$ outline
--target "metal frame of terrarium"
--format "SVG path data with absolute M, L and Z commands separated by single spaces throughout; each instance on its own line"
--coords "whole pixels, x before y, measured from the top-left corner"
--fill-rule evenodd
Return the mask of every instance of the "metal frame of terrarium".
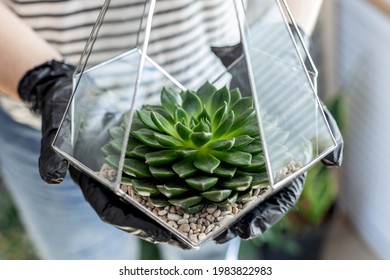
M 121 177 L 128 138 L 132 123 L 130 114 L 125 130 L 125 138 L 122 144 L 118 174 L 114 183 L 98 176 L 96 172 L 73 155 L 73 145 L 76 131 L 75 124 L 76 113 L 74 98 L 84 74 L 88 73 L 133 54 L 138 55 L 137 78 L 129 111 L 134 111 L 133 107 L 141 81 L 141 77 L 144 70 L 145 63 L 149 64 L 162 74 L 166 78 L 178 89 L 186 89 L 180 83 L 163 68 L 153 61 L 148 55 L 148 46 L 156 0 L 145 1 L 144 12 L 140 21 L 140 31 L 144 32 L 140 49 L 135 47 L 128 51 L 87 69 L 88 60 L 96 40 L 105 15 L 109 7 L 111 0 L 106 0 L 79 62 L 74 80 L 74 91 L 60 128 L 53 145 L 54 150 L 64 157 L 71 163 L 131 203 L 166 228 L 174 233 L 177 238 L 192 248 L 200 246 L 205 242 L 219 233 L 233 222 L 228 221 L 217 231 L 200 242 L 193 242 L 178 231 L 172 228 L 159 218 L 153 215 L 140 204 L 121 190 Z M 269 186 L 255 201 L 251 201 L 245 209 L 235 216 L 235 221 L 282 187 L 288 182 L 307 171 L 311 167 L 336 148 L 336 143 L 321 107 L 319 98 L 316 93 L 317 89 L 316 80 L 318 73 L 285 1 L 281 0 L 270 0 L 276 3 L 289 35 L 300 64 L 312 92 L 312 98 L 316 109 L 314 122 L 323 122 L 322 127 L 328 135 L 326 146 L 323 150 L 307 163 L 288 175 L 276 180 L 270 157 L 262 122 L 261 109 L 262 104 L 259 100 L 259 96 L 257 92 L 255 79 L 251 63 L 251 53 L 249 49 L 246 11 L 242 0 L 232 0 L 236 8 L 237 21 L 244 53 L 250 85 L 250 89 L 254 100 L 266 164 L 269 182 Z M 306 56 L 305 60 L 298 50 L 298 44 L 302 47 Z M 294 40 L 293 32 L 298 35 L 298 41 Z M 71 135 L 67 135 L 70 124 Z M 305 61 L 309 60 L 309 65 L 305 65 Z M 322 124 L 316 124 L 319 128 Z

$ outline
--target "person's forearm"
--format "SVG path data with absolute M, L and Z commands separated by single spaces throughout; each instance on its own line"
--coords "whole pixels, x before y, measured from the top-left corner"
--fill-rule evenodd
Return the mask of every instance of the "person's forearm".
M 52 59 L 62 59 L 61 55 L 21 20 L 16 16 L 0 1 L 0 75 L 0 91 L 14 98 L 19 98 L 18 96 L 17 89 L 19 81 L 28 70 L 42 63 Z
M 323 0 L 286 0 L 287 3 L 290 9 L 297 24 L 307 35 L 311 35 L 316 24 L 318 16 Z

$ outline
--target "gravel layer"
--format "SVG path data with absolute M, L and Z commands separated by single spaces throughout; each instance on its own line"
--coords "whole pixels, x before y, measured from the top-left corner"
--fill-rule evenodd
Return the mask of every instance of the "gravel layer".
M 269 188 L 255 189 L 252 196 L 243 201 L 224 207 L 213 205 L 207 205 L 199 212 L 195 214 L 186 213 L 183 209 L 175 206 L 157 207 L 153 206 L 149 201 L 148 197 L 143 197 L 137 194 L 133 189 L 131 185 L 123 185 L 122 183 L 121 188 L 122 191 L 170 226 L 175 229 L 191 241 L 196 244 L 202 241 L 212 235 L 232 219 L 244 209 L 249 202 L 254 200 L 266 192 Z M 104 177 L 111 181 L 115 179 L 115 171 L 105 164 L 100 171 L 99 175 Z

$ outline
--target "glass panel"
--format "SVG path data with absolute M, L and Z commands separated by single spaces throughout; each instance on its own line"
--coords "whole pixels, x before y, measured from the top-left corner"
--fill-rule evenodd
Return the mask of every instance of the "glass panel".
M 123 0 L 115 1 L 106 0 L 81 57 L 74 79 L 74 93 L 53 146 L 60 153 L 81 169 L 113 189 L 119 188 L 121 169 L 122 162 L 109 161 L 110 168 L 107 168 L 105 157 L 108 153 L 118 159 L 125 151 L 127 138 L 124 132 L 127 125 L 123 125 L 122 130 L 112 128 L 127 120 L 123 117 L 133 105 L 135 96 L 144 59 L 142 52 L 147 45 L 151 23 L 147 24 L 152 15 L 155 1 L 143 1 L 131 2 Z M 116 141 L 107 142 L 114 135 Z
M 298 172 L 302 172 L 315 162 L 334 149 L 336 144 L 326 121 L 309 74 L 304 65 L 303 59 L 299 53 L 291 30 L 285 20 L 282 7 L 281 1 L 268 1 L 268 10 L 263 17 L 258 17 L 256 13 L 252 13 L 255 6 L 263 4 L 265 0 L 249 0 L 246 12 L 246 19 L 244 31 L 244 43 L 248 58 L 249 71 L 260 115 L 260 121 L 262 129 L 263 144 L 267 159 L 271 184 L 279 185 Z

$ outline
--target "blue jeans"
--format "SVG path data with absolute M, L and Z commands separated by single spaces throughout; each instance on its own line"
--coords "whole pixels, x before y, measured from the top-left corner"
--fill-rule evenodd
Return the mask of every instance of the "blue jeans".
M 40 146 L 40 131 L 14 121 L 9 115 L 0 108 L 0 166 L 2 174 L 3 182 L 14 200 L 23 224 L 31 239 L 39 256 L 43 259 L 137 259 L 139 255 L 140 244 L 137 238 L 101 221 L 94 211 L 85 200 L 78 186 L 74 184 L 69 176 L 59 185 L 48 185 L 41 180 L 38 171 L 38 161 Z M 198 250 L 185 251 L 171 246 L 165 245 L 160 246 L 160 250 L 164 259 L 217 259 L 236 258 L 240 241 L 236 240 L 227 244 L 220 245 L 210 242 L 206 244 Z

